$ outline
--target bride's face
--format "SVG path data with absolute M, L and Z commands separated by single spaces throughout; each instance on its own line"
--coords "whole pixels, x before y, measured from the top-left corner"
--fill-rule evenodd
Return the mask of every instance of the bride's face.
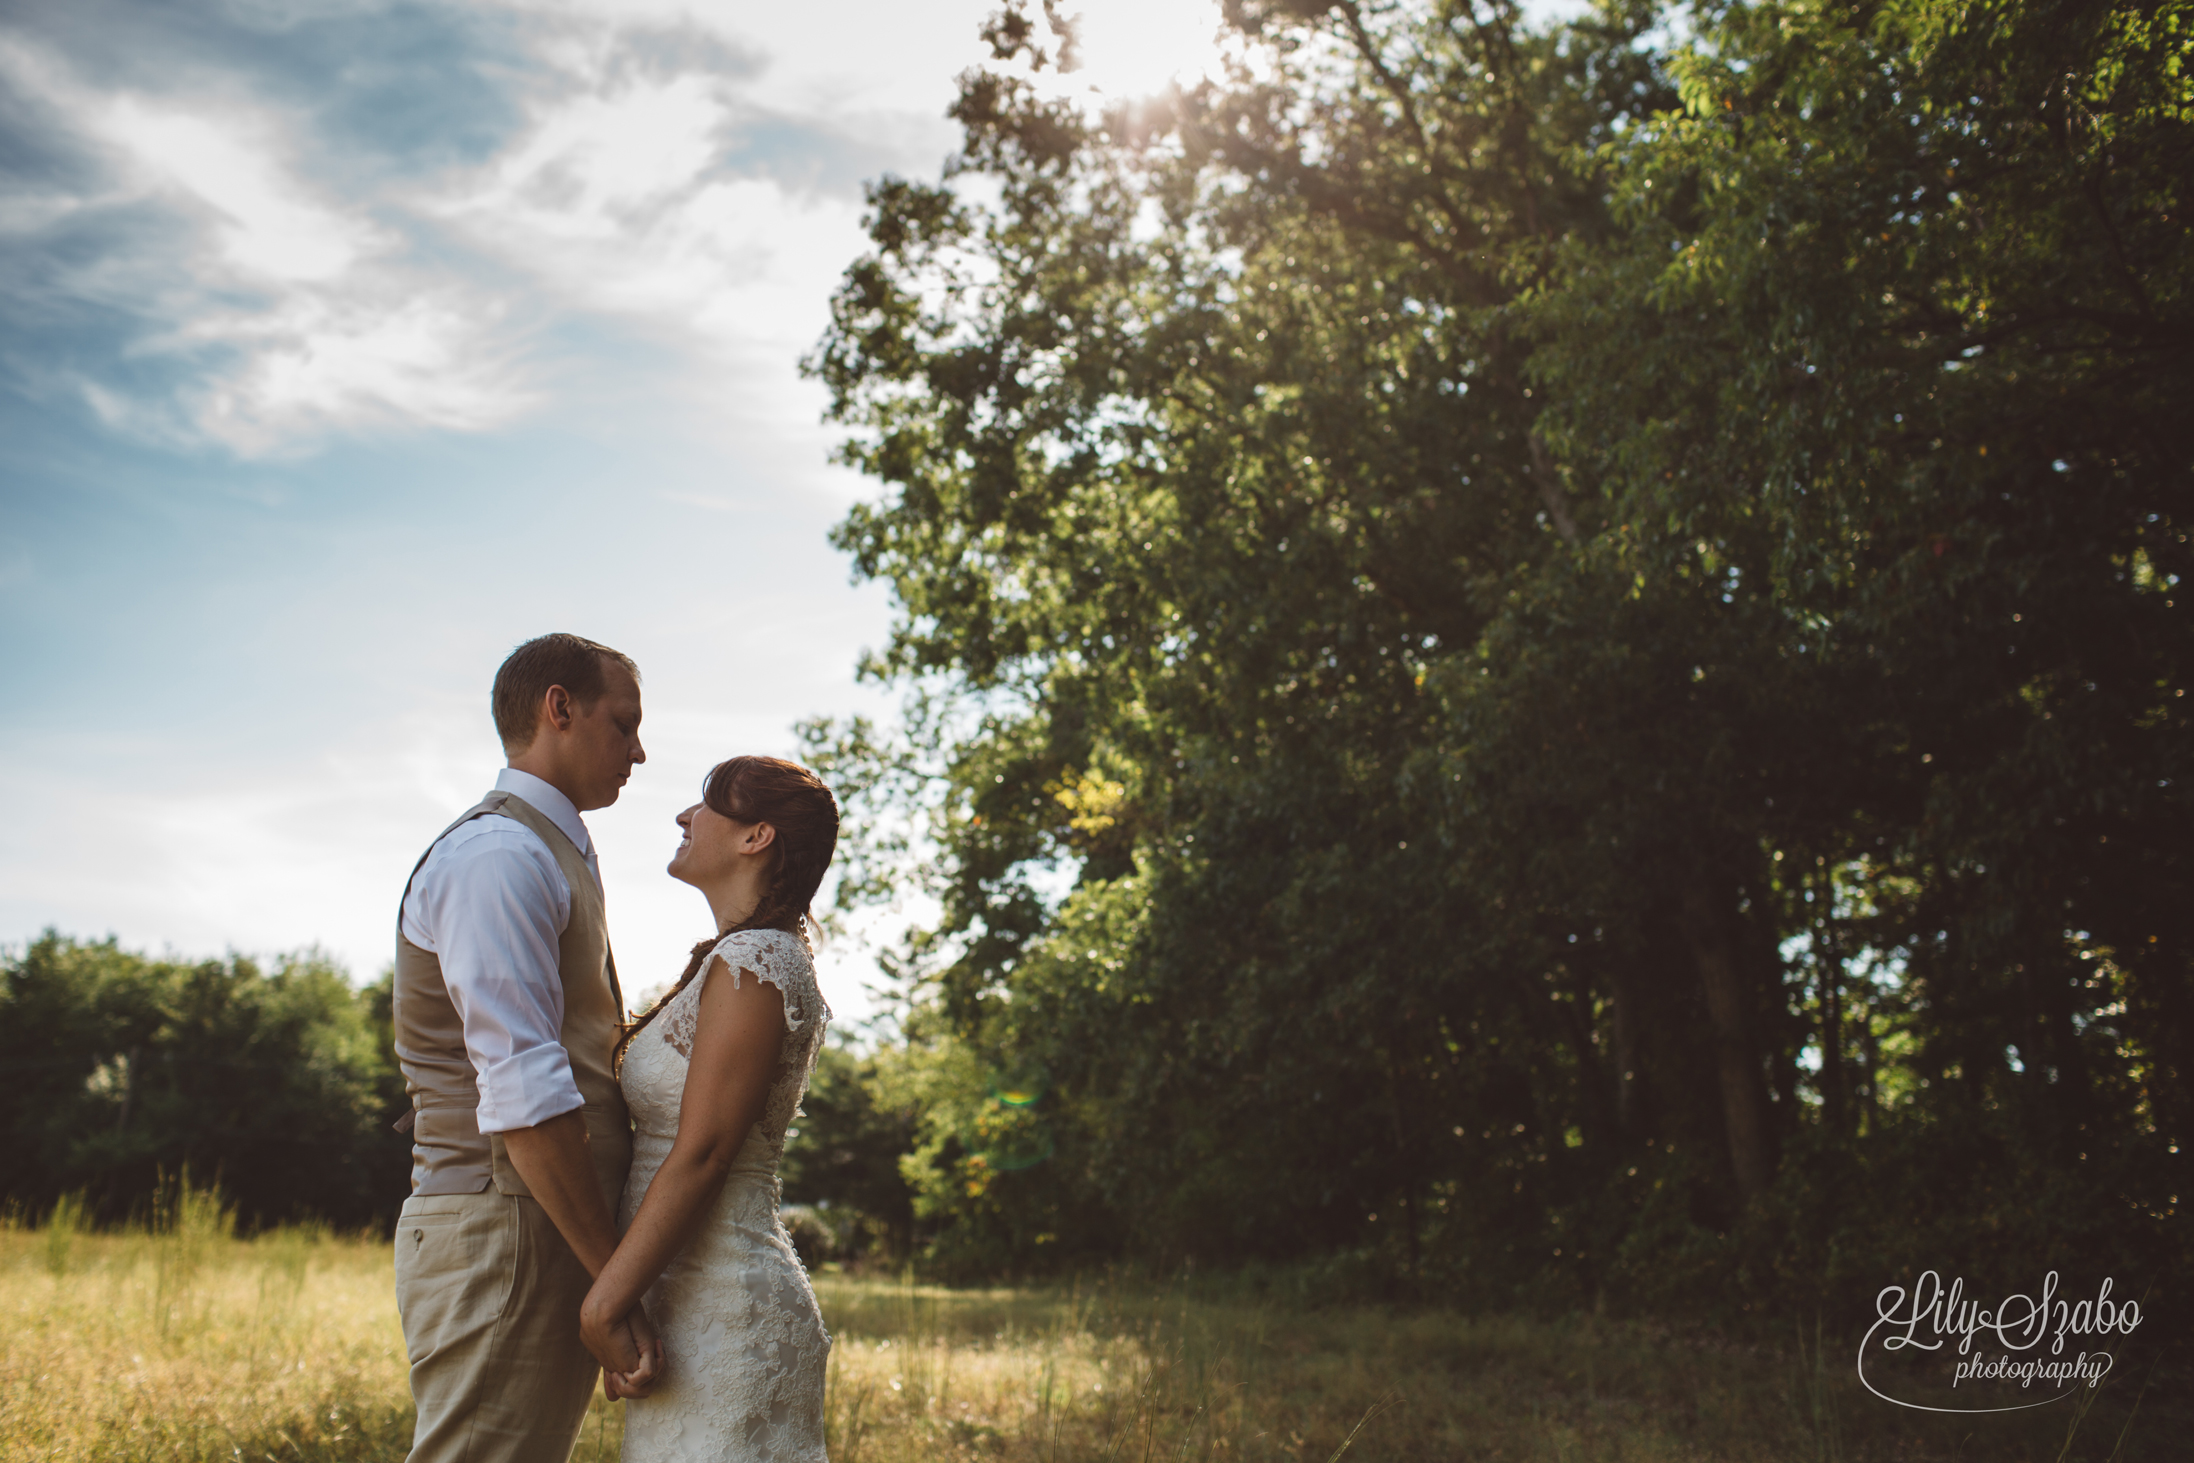
M 719 814 L 698 802 L 681 812 L 676 820 L 684 834 L 666 870 L 671 876 L 693 885 L 703 886 L 726 879 L 736 869 L 753 824 L 744 824 Z

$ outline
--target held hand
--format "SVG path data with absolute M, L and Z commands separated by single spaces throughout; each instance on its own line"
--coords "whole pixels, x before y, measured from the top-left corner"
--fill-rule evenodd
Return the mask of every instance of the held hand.
M 665 1360 L 663 1347 L 643 1308 L 636 1305 L 626 1316 L 612 1320 L 591 1295 L 581 1311 L 581 1339 L 604 1370 L 603 1383 L 605 1394 L 613 1400 L 648 1396 L 660 1378 Z
M 642 1360 L 637 1370 L 625 1373 L 604 1371 L 602 1380 L 605 1394 L 610 1400 L 636 1399 L 649 1396 L 660 1377 L 661 1352 L 658 1344 L 652 1350 L 646 1347 L 639 1348 Z
M 643 1398 L 649 1395 L 661 1379 L 665 1363 L 665 1354 L 661 1340 L 641 1306 L 635 1306 L 625 1319 L 625 1324 L 640 1359 L 639 1367 L 621 1375 L 618 1380 L 621 1392 L 625 1397 Z
M 638 1371 L 643 1363 L 637 1340 L 623 1317 L 612 1317 L 595 1304 L 592 1295 L 582 1307 L 580 1321 L 582 1342 L 608 1374 L 629 1374 Z

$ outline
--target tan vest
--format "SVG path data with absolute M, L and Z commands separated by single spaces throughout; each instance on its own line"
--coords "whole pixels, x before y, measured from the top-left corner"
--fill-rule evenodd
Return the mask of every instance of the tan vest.
M 411 1129 L 414 1142 L 413 1191 L 421 1195 L 479 1193 L 492 1184 L 503 1194 L 531 1196 L 510 1162 L 501 1136 L 479 1132 L 477 1075 L 464 1045 L 462 1024 L 445 984 L 438 958 L 403 935 L 400 899 L 393 997 L 393 1020 L 402 1068 L 412 1100 Z M 550 819 L 515 795 L 497 790 L 457 819 L 434 842 L 475 817 L 499 814 L 532 830 L 550 849 L 571 891 L 569 918 L 559 941 L 559 970 L 565 1010 L 559 1035 L 583 1101 L 583 1116 L 594 1168 L 614 1214 L 631 1160 L 631 1123 L 611 1062 L 625 1011 L 608 942 L 602 890 L 576 846 Z

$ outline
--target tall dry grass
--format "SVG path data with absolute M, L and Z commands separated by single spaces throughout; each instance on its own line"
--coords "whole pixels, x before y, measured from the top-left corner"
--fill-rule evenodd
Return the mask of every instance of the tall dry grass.
M 308 1227 L 283 1229 L 247 1241 L 235 1237 L 232 1217 L 214 1194 L 178 1185 L 143 1223 L 120 1233 L 88 1233 L 79 1207 L 65 1200 L 43 1227 L 0 1224 L 0 1459 L 138 1463 L 142 1460 L 327 1460 L 397 1460 L 406 1452 L 412 1422 L 387 1244 Z M 599 1400 L 578 1458 L 615 1459 L 617 1416 Z
M 1932 1416 L 1883 1404 L 1860 1388 L 1843 1345 L 1794 1330 L 1789 1347 L 1745 1346 L 1656 1326 L 1368 1307 L 1303 1308 L 1132 1285 L 1085 1285 L 1054 1292 L 952 1290 L 836 1280 L 822 1275 L 817 1286 L 836 1337 L 827 1410 L 833 1463 L 910 1463 L 998 1457 L 1028 1463 L 1177 1463 L 1504 1460 L 1760 1460 L 1777 1463 L 1939 1459 L 1999 1463 L 2182 1457 L 2187 1428 L 2151 1396 L 2134 1412 L 2138 1378 L 2042 1417 Z
M 1096 1282 L 1050 1290 L 954 1290 L 822 1274 L 816 1284 L 835 1337 L 826 1414 L 834 1463 L 926 1463 L 975 1458 L 1026 1463 L 1445 1460 L 2091 1460 L 2179 1457 L 2187 1419 L 2149 1399 L 2126 1426 L 2136 1378 L 2082 1414 L 2017 1419 L 1935 1418 L 1894 1410 L 1861 1394 L 1836 1343 L 1794 1336 L 1790 1349 L 1742 1348 L 1641 1326 L 1341 1307 L 1307 1310 L 1209 1291 Z M 88 1234 L 70 1205 L 41 1227 L 0 1224 L 0 1460 L 397 1463 L 412 1424 L 386 1243 L 304 1228 L 237 1240 L 217 1199 L 184 1189 L 145 1225 L 124 1233 Z M 597 1398 L 575 1458 L 590 1463 L 617 1458 L 621 1409 Z

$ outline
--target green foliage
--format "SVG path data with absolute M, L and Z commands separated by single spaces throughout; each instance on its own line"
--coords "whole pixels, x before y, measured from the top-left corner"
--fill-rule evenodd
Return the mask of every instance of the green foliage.
M 114 1221 L 170 1202 L 196 1202 L 170 1182 L 186 1172 L 214 1184 L 250 1226 L 315 1216 L 348 1227 L 382 1222 L 407 1192 L 408 1143 L 386 1127 L 403 1100 L 386 1034 L 387 984 L 355 992 L 337 967 L 316 952 L 284 958 L 269 972 L 243 956 L 192 964 L 150 960 L 106 942 L 78 941 L 49 932 L 0 964 L 0 1066 L 11 1078 L 0 1108 L 7 1153 L 0 1160 L 0 1188 L 16 1205 Z
M 2190 482 L 2187 178 L 2194 175 L 2194 9 L 2180 2 L 1697 6 L 1680 32 L 1656 6 L 1618 3 L 1538 33 L 1503 6 L 1232 6 L 1254 64 L 1198 89 L 1095 117 L 1036 85 L 1051 46 L 1024 10 L 958 104 L 967 142 L 939 185 L 886 179 L 871 191 L 873 253 L 849 270 L 813 365 L 880 496 L 849 514 L 837 540 L 902 610 L 873 672 L 909 687 L 905 725 L 808 729 L 878 850 L 846 897 L 934 896 L 942 914 L 900 957 L 924 1129 L 908 1170 L 932 1254 L 1034 1265 L 1052 1212 L 1094 1217 L 1087 1244 L 1152 1256 L 1362 1255 L 1473 1294 L 1666 1297 L 1668 1274 L 1859 1305 L 1906 1260 L 1996 1277 L 2057 1234 L 2159 1282 L 2188 1250 L 2176 1204 L 2194 1112 L 2188 609 Z M 989 1073 L 1044 1069 L 1049 1157 L 1007 1176 L 977 1165 Z
M 788 1204 L 817 1206 L 817 1217 L 830 1231 L 829 1249 L 838 1254 L 875 1255 L 891 1263 L 904 1263 L 911 1253 L 914 1217 L 912 1196 L 898 1169 L 901 1158 L 914 1144 L 919 1118 L 883 1074 L 899 1060 L 895 1051 L 865 1056 L 834 1044 L 821 1050 L 797 1122 L 796 1137 L 788 1143 L 781 1171 Z

